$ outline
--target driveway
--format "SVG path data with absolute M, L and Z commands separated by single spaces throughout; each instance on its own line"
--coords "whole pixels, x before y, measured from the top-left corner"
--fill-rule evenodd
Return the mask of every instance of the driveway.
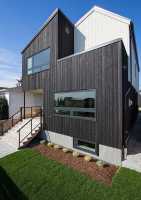
M 139 113 L 138 118 L 134 126 L 129 135 L 128 147 L 128 151 L 127 160 L 126 160 L 122 162 L 122 166 L 127 167 L 131 169 L 133 169 L 137 171 L 141 172 L 141 113 Z

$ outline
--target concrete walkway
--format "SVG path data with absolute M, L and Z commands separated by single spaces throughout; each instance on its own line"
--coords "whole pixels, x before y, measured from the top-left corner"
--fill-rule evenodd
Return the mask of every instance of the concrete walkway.
M 21 122 L 20 122 L 17 124 L 6 133 L 2 136 L 0 136 L 0 158 L 4 157 L 8 155 L 17 151 L 18 151 L 19 143 L 19 135 L 17 131 L 25 124 L 31 119 L 29 118 L 27 119 L 25 119 Z M 23 130 L 22 128 L 21 135 L 21 139 L 23 139 L 29 132 L 30 134 L 31 129 L 31 125 L 29 122 L 28 126 L 27 124 Z M 41 118 L 37 117 L 33 119 L 32 123 L 32 127 L 35 128 L 36 126 L 35 130 L 39 127 L 36 127 L 39 124 L 40 120 L 40 119 Z M 31 138 L 31 133 L 24 141 L 25 142 L 30 136 Z
M 139 172 L 141 172 L 141 113 L 139 113 L 138 118 L 134 126 L 129 135 L 128 147 L 128 151 L 127 160 L 126 160 L 122 162 L 122 166 L 125 167 L 135 170 Z

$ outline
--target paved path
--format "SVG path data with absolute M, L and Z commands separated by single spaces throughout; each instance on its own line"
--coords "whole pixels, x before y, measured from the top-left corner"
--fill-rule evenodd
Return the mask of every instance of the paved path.
M 129 135 L 130 135 L 128 145 L 128 151 L 127 160 L 126 160 L 122 162 L 122 166 L 135 170 L 139 172 L 141 172 L 141 113 L 139 113 L 138 118 L 134 126 Z
M 15 152 L 17 151 L 17 148 L 16 148 L 7 142 L 4 141 L 0 139 L 0 158 L 5 157 L 5 156 Z

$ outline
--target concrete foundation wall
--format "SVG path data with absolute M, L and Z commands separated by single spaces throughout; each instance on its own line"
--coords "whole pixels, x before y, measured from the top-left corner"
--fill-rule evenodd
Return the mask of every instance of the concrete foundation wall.
M 57 133 L 49 131 L 45 131 L 46 139 L 50 142 L 61 145 L 62 146 L 72 149 L 73 149 L 73 138 L 69 136 L 64 135 Z
M 107 146 L 101 145 L 100 143 L 99 148 L 99 158 L 102 160 L 112 164 L 120 166 L 122 161 L 122 151 L 119 149 Z
M 104 161 L 115 165 L 120 166 L 122 161 L 122 151 L 119 149 L 106 146 L 102 145 L 99 145 L 99 156 L 98 156 L 94 154 L 88 153 L 84 151 L 77 149 L 73 147 L 73 137 L 68 136 L 53 132 L 45 130 L 41 135 L 41 138 L 46 140 L 52 143 L 57 144 L 70 149 L 75 150 L 83 154 L 91 155 L 93 157 Z

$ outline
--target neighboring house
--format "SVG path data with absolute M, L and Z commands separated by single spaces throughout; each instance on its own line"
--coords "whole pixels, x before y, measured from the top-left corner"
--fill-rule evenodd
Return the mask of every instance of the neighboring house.
M 4 89 L 0 89 L 0 97 L 5 97 L 7 99 L 9 107 L 9 117 L 13 115 L 18 111 L 19 111 L 21 107 L 42 107 L 43 105 L 43 97 L 42 90 L 40 90 L 32 91 L 24 93 L 23 88 L 19 86 L 17 87 L 8 88 Z
M 134 29 L 132 21 L 126 18 L 97 7 L 94 7 L 75 24 L 74 24 L 58 9 L 56 9 L 38 33 L 32 39 L 22 52 L 22 86 L 25 94 L 39 93 L 42 94 L 41 103 L 43 106 L 43 128 L 48 140 L 52 142 L 72 149 L 74 148 L 94 155 L 107 162 L 119 165 L 126 155 L 128 133 L 136 118 L 138 105 L 137 102 L 139 83 L 139 68 Z

